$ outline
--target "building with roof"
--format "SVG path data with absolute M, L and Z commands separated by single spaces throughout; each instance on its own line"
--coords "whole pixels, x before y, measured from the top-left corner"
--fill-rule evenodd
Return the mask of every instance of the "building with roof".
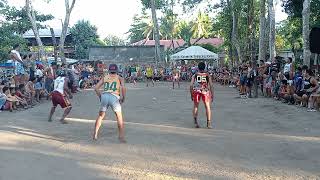
M 53 47 L 54 46 L 53 41 L 54 40 L 52 36 L 51 32 L 49 28 L 45 29 L 39 29 L 39 35 L 44 46 L 51 47 Z M 65 41 L 65 51 L 64 53 L 66 57 L 73 57 L 74 53 L 74 48 L 72 45 L 72 39 L 70 30 L 68 28 L 67 33 L 67 35 Z M 30 30 L 25 33 L 24 33 L 22 37 L 27 40 L 27 43 L 28 47 L 35 47 L 38 45 L 33 31 L 31 30 Z M 56 42 L 56 45 L 59 45 L 62 31 L 61 29 L 53 29 L 54 33 L 54 37 Z M 54 52 L 49 52 L 49 54 L 52 53 Z

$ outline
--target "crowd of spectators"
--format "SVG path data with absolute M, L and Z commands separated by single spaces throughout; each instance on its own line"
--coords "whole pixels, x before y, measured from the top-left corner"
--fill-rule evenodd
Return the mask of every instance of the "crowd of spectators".
M 239 89 L 239 93 L 242 98 L 252 97 L 252 88 L 256 81 L 256 83 L 261 95 L 281 101 L 290 105 L 296 105 L 300 107 L 306 107 L 308 112 L 314 112 L 318 109 L 319 111 L 320 101 L 320 91 L 319 76 L 311 69 L 305 65 L 294 65 L 291 57 L 287 58 L 285 63 L 281 63 L 281 61 L 276 59 L 272 62 L 264 62 L 262 59 L 255 69 L 252 62 L 243 63 L 238 68 L 234 68 L 230 70 L 226 67 L 216 70 L 214 74 L 214 79 L 223 85 L 227 85 L 231 87 L 236 87 Z

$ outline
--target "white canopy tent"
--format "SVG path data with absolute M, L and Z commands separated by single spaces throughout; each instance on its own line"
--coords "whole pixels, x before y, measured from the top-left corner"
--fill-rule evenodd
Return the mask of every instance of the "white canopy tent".
M 173 55 L 171 55 L 171 59 L 174 60 L 212 60 L 217 61 L 218 59 L 218 55 L 210 51 L 199 46 L 192 46 L 179 52 Z

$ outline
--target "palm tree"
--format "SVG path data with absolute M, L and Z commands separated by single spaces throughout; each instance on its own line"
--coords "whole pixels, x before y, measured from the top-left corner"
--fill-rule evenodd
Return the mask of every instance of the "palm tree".
M 199 12 L 197 18 L 193 24 L 192 31 L 194 32 L 193 35 L 194 38 L 200 38 L 204 37 L 206 38 L 210 36 L 211 34 L 212 27 L 212 23 L 210 17 L 206 14 L 205 14 L 200 11 Z
M 191 39 L 194 33 L 193 34 L 191 23 L 186 21 L 181 21 L 178 26 L 177 34 L 178 32 L 178 37 L 183 39 L 189 47 L 191 44 Z
M 155 48 L 156 49 L 155 54 L 155 58 L 157 63 L 161 60 L 160 43 L 159 27 L 158 25 L 156 13 L 156 9 L 155 0 L 151 0 L 151 5 L 152 17 L 154 26 Z

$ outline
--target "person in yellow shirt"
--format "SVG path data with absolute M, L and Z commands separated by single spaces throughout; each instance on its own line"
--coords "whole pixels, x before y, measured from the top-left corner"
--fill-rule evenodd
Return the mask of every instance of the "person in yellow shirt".
M 151 81 L 153 85 L 153 88 L 155 84 L 154 79 L 153 75 L 154 76 L 153 68 L 149 66 L 148 66 L 146 70 L 146 86 L 148 87 L 149 86 L 149 82 Z
M 124 130 L 124 123 L 121 104 L 123 104 L 125 100 L 126 92 L 125 83 L 124 79 L 117 74 L 118 72 L 118 68 L 116 64 L 110 64 L 109 69 L 109 74 L 105 75 L 99 82 L 96 86 L 95 89 L 96 93 L 100 100 L 101 105 L 100 107 L 99 114 L 96 120 L 94 134 L 92 139 L 97 140 L 98 136 L 98 134 L 102 121 L 106 115 L 106 111 L 108 107 L 111 107 L 114 112 L 115 112 L 118 124 L 119 134 L 119 138 L 120 142 L 125 143 Z M 103 91 L 100 90 L 101 87 L 103 87 Z

